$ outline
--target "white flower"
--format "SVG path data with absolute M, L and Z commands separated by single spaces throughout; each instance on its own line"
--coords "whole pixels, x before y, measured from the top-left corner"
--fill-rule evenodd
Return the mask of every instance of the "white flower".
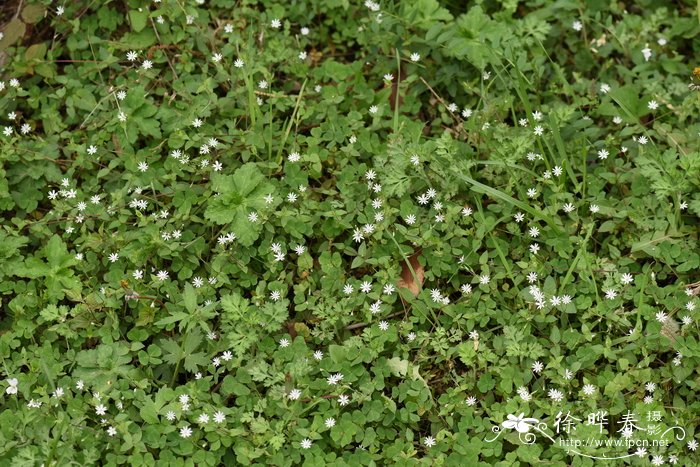
M 661 311 L 657 313 L 656 312 L 655 318 L 658 322 L 663 323 L 665 323 L 668 318 L 668 317 L 665 312 Z
M 316 350 L 313 354 L 314 359 L 319 360 L 321 360 L 323 357 L 323 352 L 319 350 Z
M 535 361 L 532 365 L 532 371 L 539 374 L 543 369 L 544 367 L 542 363 L 538 361 Z
M 290 400 L 296 400 L 300 398 L 302 392 L 301 391 L 301 390 L 295 388 L 290 391 L 287 396 Z
M 647 46 L 643 49 L 642 48 L 642 53 L 645 60 L 645 61 L 649 61 L 652 55 L 652 53 L 651 49 Z
M 477 399 L 473 396 L 468 396 L 465 402 L 468 406 L 473 406 L 477 403 Z
M 119 259 L 119 255 L 116 253 L 111 253 L 109 256 L 109 261 L 113 263 L 117 261 Z
M 197 420 L 199 424 L 207 424 L 209 421 L 209 415 L 205 413 L 202 413 L 198 418 L 198 420 Z
M 180 429 L 180 435 L 182 438 L 186 438 L 190 437 L 192 433 L 192 429 L 188 426 L 186 426 Z
M 598 155 L 599 159 L 604 160 L 608 158 L 609 152 L 605 149 L 604 148 L 598 151 Z
M 203 284 L 204 282 L 202 278 L 200 277 L 194 277 L 192 281 L 192 285 L 196 288 L 200 288 Z
M 371 114 L 376 114 L 378 111 L 378 107 L 376 105 L 372 105 L 371 107 L 370 105 L 369 112 Z
M 327 428 L 331 428 L 336 425 L 336 420 L 333 418 L 331 417 L 325 420 L 325 425 Z
M 590 205 L 589 209 L 591 213 L 595 213 L 599 212 L 599 208 L 600 209 L 598 205 L 592 204 L 594 205 Z
M 163 281 L 169 278 L 169 274 L 168 272 L 164 270 L 160 270 L 157 274 L 157 277 L 159 281 Z
M 309 34 L 310 31 L 308 27 L 302 27 L 300 30 L 301 34 L 305 36 Z
M 463 118 L 467 119 L 473 114 L 473 110 L 469 108 L 466 108 L 462 110 L 461 114 Z
M 285 338 L 281 338 L 283 339 L 280 339 L 279 344 L 280 347 L 284 348 L 288 347 L 290 343 L 289 339 Z
M 117 430 L 112 426 L 110 426 L 107 428 L 107 432 L 110 437 L 112 437 L 116 435 L 117 434 Z
M 581 21 L 580 21 L 577 20 L 572 23 L 572 28 L 576 31 L 581 31 L 583 27 L 583 25 Z
M 628 273 L 623 273 L 620 280 L 625 285 L 627 285 L 633 282 L 634 278 L 633 278 L 632 274 Z
M 352 293 L 354 290 L 353 286 L 350 284 L 345 284 L 343 288 L 343 290 L 344 294 L 348 295 Z
M 243 67 L 245 63 L 242 59 L 239 58 L 234 61 L 234 67 L 238 68 L 242 68 Z
M 309 449 L 312 445 L 312 441 L 311 440 L 307 438 L 308 439 L 303 439 L 300 444 L 301 448 L 305 449 Z
M 484 275 L 479 276 L 479 281 L 481 285 L 485 285 L 489 284 L 490 280 L 490 276 L 486 274 L 482 274 Z
M 461 293 L 466 295 L 471 293 L 472 291 L 472 286 L 469 284 L 462 284 L 460 288 Z
M 529 188 L 527 191 L 527 195 L 529 198 L 533 198 L 537 196 L 537 192 L 536 189 L 532 188 Z
M 254 212 L 251 212 L 248 216 L 248 220 L 251 222 L 257 222 L 258 218 L 258 214 Z
M 273 19 L 271 22 L 271 27 L 275 29 L 276 29 L 280 28 L 282 24 L 280 20 L 278 19 Z
M 391 295 L 395 292 L 395 288 L 393 284 L 386 284 L 383 289 L 383 293 L 387 295 Z
M 647 392 L 654 392 L 654 391 L 656 388 L 656 384 L 652 382 L 649 382 L 645 384 L 645 388 Z
M 643 145 L 647 144 L 648 140 L 648 139 L 646 136 L 642 135 L 637 140 L 638 144 Z
M 583 386 L 583 390 L 584 394 L 589 396 L 593 394 L 595 392 L 596 388 L 594 385 L 590 384 L 587 384 Z
M 698 445 L 698 441 L 693 439 L 694 440 L 690 440 L 687 444 L 687 448 L 692 451 L 694 451 L 697 449 Z
M 128 61 L 135 61 L 138 57 L 138 55 L 136 51 L 129 51 L 126 56 Z
M 417 62 L 419 61 L 421 57 L 420 54 L 416 53 L 412 53 L 410 56 L 410 60 L 413 62 Z
M 658 103 L 654 100 L 650 100 L 647 105 L 650 110 L 656 110 L 658 107 Z
M 424 439 L 424 445 L 429 448 L 435 445 L 436 443 L 435 439 L 431 436 L 429 436 Z
M 372 286 L 370 282 L 369 281 L 365 281 L 361 283 L 360 288 L 363 293 L 369 293 L 371 290 Z
M 558 402 L 560 402 L 563 398 L 563 393 L 560 391 L 556 389 L 551 389 L 548 391 L 548 395 L 553 401 Z
M 519 212 L 514 215 L 514 219 L 516 223 L 522 222 L 523 221 L 525 217 L 523 213 Z
M 214 414 L 213 419 L 216 424 L 223 423 L 225 420 L 225 416 L 222 411 L 218 411 Z
M 152 68 L 153 62 L 149 60 L 145 60 L 142 64 L 143 69 L 147 70 Z
M 103 415 L 105 414 L 107 409 L 106 406 L 100 404 L 95 407 L 96 414 L 99 415 Z
M 213 61 L 216 63 L 220 62 L 223 59 L 222 54 L 218 53 L 214 53 L 212 57 L 212 61 Z
M 543 135 L 544 131 L 543 127 L 540 125 L 536 125 L 533 131 L 536 136 L 540 136 Z
M 387 331 L 389 326 L 388 322 L 384 321 L 381 321 L 379 324 L 379 326 L 380 330 L 385 331 Z
M 337 374 L 330 375 L 327 379 L 327 383 L 330 385 L 335 385 L 337 384 L 343 379 L 344 375 L 340 373 L 335 373 Z
M 413 332 L 409 332 L 407 336 L 407 338 L 408 342 L 412 342 L 416 338 L 416 334 Z

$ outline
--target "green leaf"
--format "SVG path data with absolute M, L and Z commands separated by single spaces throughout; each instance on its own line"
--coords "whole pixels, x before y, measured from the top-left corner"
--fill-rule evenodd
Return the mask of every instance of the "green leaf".
M 144 10 L 141 9 L 137 10 L 129 10 L 129 16 L 132 28 L 133 31 L 138 32 L 142 31 L 145 27 L 147 23 L 148 15 L 148 10 L 146 9 Z
M 46 9 L 44 6 L 37 4 L 29 4 L 23 8 L 21 16 L 24 21 L 29 24 L 33 24 L 38 22 L 45 17 L 45 13 Z
M 236 234 L 238 242 L 244 246 L 250 246 L 257 239 L 262 228 L 262 222 L 251 222 L 248 218 L 249 214 L 265 207 L 264 196 L 273 191 L 272 184 L 265 182 L 265 178 L 255 164 L 249 163 L 239 168 L 233 175 L 223 175 L 215 174 L 212 178 L 212 187 L 218 194 L 209 201 L 205 214 L 206 218 L 218 224 L 231 224 L 232 230 Z
M 26 30 L 26 26 L 24 22 L 17 18 L 13 18 L 5 27 L 3 31 L 4 36 L 0 42 L 0 50 L 4 50 L 13 45 L 21 38 L 24 36 Z

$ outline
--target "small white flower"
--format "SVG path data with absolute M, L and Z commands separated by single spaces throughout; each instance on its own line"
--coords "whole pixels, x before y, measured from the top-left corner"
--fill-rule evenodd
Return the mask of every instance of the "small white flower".
M 628 273 L 623 273 L 620 280 L 625 285 L 627 285 L 633 282 L 634 280 L 632 274 Z
M 234 67 L 238 68 L 242 68 L 243 67 L 245 63 L 242 59 L 239 58 L 234 61 Z
M 572 28 L 576 31 L 581 31 L 583 27 L 583 25 L 581 21 L 580 21 L 577 20 L 572 23 Z
M 192 433 L 192 429 L 188 426 L 186 426 L 180 429 L 180 435 L 182 438 L 186 438 L 190 437 Z
M 656 110 L 658 107 L 658 103 L 654 100 L 650 100 L 647 105 L 649 110 Z
M 142 68 L 146 70 L 147 70 L 151 69 L 153 65 L 152 61 L 148 60 L 145 60 L 142 64 Z
M 290 391 L 287 396 L 290 400 L 298 400 L 300 397 L 302 392 L 301 391 L 301 390 L 295 388 Z
M 548 391 L 548 395 L 553 401 L 558 402 L 560 402 L 563 398 L 563 393 L 560 391 L 556 389 L 551 389 Z
M 219 411 L 218 411 L 213 415 L 213 419 L 215 423 L 219 424 L 224 422 L 225 420 L 225 416 L 223 412 Z
M 313 354 L 314 359 L 318 360 L 320 361 L 323 357 L 323 352 L 319 350 L 316 350 Z
M 645 60 L 645 61 L 649 61 L 652 55 L 652 53 L 651 49 L 647 46 L 643 49 L 642 48 L 642 53 Z
M 533 372 L 538 374 L 542 371 L 544 367 L 542 363 L 538 361 L 535 361 L 532 365 L 532 370 Z
M 587 384 L 583 386 L 583 391 L 585 395 L 589 396 L 593 394 L 595 392 L 596 388 L 594 385 L 590 384 Z
M 344 395 L 340 395 L 338 399 L 338 403 L 342 406 L 343 406 L 347 405 L 350 401 L 350 400 L 349 396 L 342 394 Z
M 327 428 L 331 428 L 336 425 L 336 421 L 334 418 L 330 417 L 331 418 L 326 419 L 324 423 Z
M 279 29 L 280 28 L 282 24 L 280 20 L 278 19 L 273 19 L 271 22 L 271 27 L 275 29 Z
M 222 54 L 218 53 L 214 53 L 212 57 L 212 61 L 216 62 L 214 63 L 219 63 L 222 59 L 223 58 Z
M 419 61 L 421 57 L 420 54 L 416 53 L 412 53 L 410 56 L 410 60 L 413 62 L 417 62 Z
M 311 440 L 307 438 L 308 439 L 303 439 L 300 443 L 301 448 L 306 449 L 307 449 L 311 448 L 312 444 L 312 442 Z
M 378 107 L 376 105 L 372 105 L 371 107 L 370 105 L 369 112 L 371 114 L 376 114 L 378 111 Z
M 116 253 L 111 253 L 109 256 L 109 261 L 112 263 L 116 262 L 119 258 L 119 255 Z
M 533 133 L 537 136 L 542 136 L 544 132 L 544 128 L 540 125 L 536 125 L 533 131 Z
M 668 318 L 668 317 L 666 313 L 662 311 L 656 313 L 655 318 L 658 322 L 663 323 L 665 323 Z
M 435 439 L 431 436 L 429 436 L 424 439 L 424 445 L 429 448 L 435 445 L 436 443 Z
M 389 326 L 388 322 L 385 321 L 381 321 L 379 324 L 379 326 L 380 330 L 385 331 L 387 331 L 389 327 Z
M 283 338 L 279 341 L 279 345 L 281 348 L 285 348 L 288 347 L 290 343 L 289 339 L 285 338 Z

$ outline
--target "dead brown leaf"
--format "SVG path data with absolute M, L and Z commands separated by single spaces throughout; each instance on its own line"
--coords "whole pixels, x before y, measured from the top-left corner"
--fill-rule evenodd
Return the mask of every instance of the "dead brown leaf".
M 401 261 L 401 279 L 397 282 L 398 287 L 406 288 L 415 296 L 419 295 L 425 276 L 425 272 L 423 267 L 418 260 L 421 252 L 419 250 L 409 257 L 407 261 Z M 415 278 L 411 271 L 411 267 L 415 274 Z

